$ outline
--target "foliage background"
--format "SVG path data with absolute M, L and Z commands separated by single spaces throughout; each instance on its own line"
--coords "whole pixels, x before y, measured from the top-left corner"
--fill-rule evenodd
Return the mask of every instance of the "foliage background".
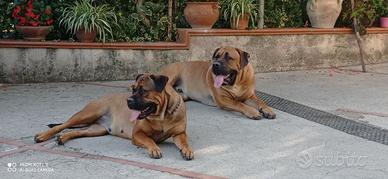
M 171 36 L 168 35 L 168 9 L 166 0 L 144 0 L 143 8 L 142 6 L 139 11 L 136 7 L 135 0 L 96 0 L 95 2 L 99 4 L 107 3 L 113 6 L 119 19 L 119 25 L 114 27 L 113 39 L 107 40 L 113 42 L 152 41 L 175 41 L 176 28 L 187 28 L 189 27 L 183 15 L 186 0 L 176 0 L 176 7 L 173 11 L 174 18 L 173 21 L 173 30 Z M 305 9 L 307 0 L 265 0 L 265 28 L 309 27 L 307 14 Z M 11 17 L 12 4 L 13 0 L 0 0 L 0 38 L 18 38 L 19 36 L 14 30 Z M 375 14 L 373 14 L 373 9 L 371 5 L 372 0 L 356 0 L 356 9 L 360 9 L 356 15 L 364 27 L 377 26 Z M 350 0 L 344 0 L 341 14 L 336 23 L 336 27 L 352 27 L 352 14 L 350 6 Z M 63 28 L 58 25 L 58 21 L 55 21 L 54 30 L 48 35 L 48 40 L 71 40 L 75 38 L 63 31 Z M 75 0 L 57 0 L 58 6 L 54 11 L 54 19 L 58 18 L 63 7 L 64 3 L 71 3 Z M 219 21 L 215 24 L 214 28 L 229 28 L 229 22 L 223 18 L 221 13 Z M 256 0 L 258 5 L 259 0 Z
M 13 0 L 0 0 L 0 38 L 14 38 L 14 33 L 11 31 L 13 31 L 11 15 L 12 11 L 11 7 Z

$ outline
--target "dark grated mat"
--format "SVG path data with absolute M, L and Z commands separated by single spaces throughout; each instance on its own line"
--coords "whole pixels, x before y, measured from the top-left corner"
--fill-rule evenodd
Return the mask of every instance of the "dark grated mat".
M 279 110 L 320 124 L 339 130 L 352 135 L 360 137 L 365 139 L 383 144 L 388 145 L 388 130 L 372 125 L 349 119 L 345 118 L 320 110 L 316 109 L 282 98 L 275 96 L 262 92 L 256 90 L 256 95 L 265 101 L 269 105 L 274 108 Z

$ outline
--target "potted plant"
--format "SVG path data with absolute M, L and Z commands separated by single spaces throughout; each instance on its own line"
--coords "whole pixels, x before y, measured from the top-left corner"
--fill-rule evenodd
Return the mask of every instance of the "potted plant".
M 188 0 L 188 2 L 186 2 L 186 6 L 184 10 L 184 15 L 186 20 L 190 25 L 192 28 L 207 29 L 211 29 L 215 22 L 218 20 L 219 16 L 219 4 L 217 0 Z
M 221 10 L 225 19 L 230 21 L 231 28 L 236 29 L 247 29 L 249 25 L 249 20 L 251 20 L 251 24 L 254 26 L 256 20 L 257 14 L 257 8 L 253 0 L 222 0 Z
M 15 27 L 18 32 L 22 34 L 24 39 L 34 41 L 39 41 L 44 40 L 47 35 L 53 27 L 52 24 L 54 23 L 52 10 L 56 5 L 54 1 L 48 0 L 15 0 L 13 6 L 12 16 L 14 21 Z
M 388 2 L 383 0 L 373 0 L 373 5 L 375 9 L 376 15 L 376 16 L 380 17 L 380 27 L 388 28 Z
M 105 42 L 108 34 L 112 37 L 112 25 L 117 24 L 117 18 L 115 14 L 113 9 L 106 4 L 100 5 L 95 5 L 92 0 L 82 0 L 74 2 L 73 4 L 67 4 L 65 8 L 62 11 L 60 18 L 60 25 L 64 25 L 68 32 L 74 35 L 75 34 L 77 38 L 80 42 L 93 42 L 96 37 L 103 42 Z

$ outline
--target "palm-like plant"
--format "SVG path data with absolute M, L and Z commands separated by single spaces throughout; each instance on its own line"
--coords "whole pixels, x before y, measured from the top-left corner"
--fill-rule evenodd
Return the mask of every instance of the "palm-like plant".
M 240 20 L 244 15 L 248 15 L 250 18 L 251 24 L 254 26 L 256 18 L 257 18 L 257 12 L 258 10 L 253 0 L 222 0 L 221 3 L 221 8 L 223 15 L 225 19 L 230 21 L 232 25 L 238 24 Z
M 98 35 L 98 39 L 105 42 L 107 35 L 110 35 L 112 38 L 112 29 L 111 25 L 117 24 L 117 18 L 114 12 L 114 9 L 109 7 L 107 4 L 96 6 L 94 5 L 92 0 L 81 0 L 76 2 L 73 4 L 67 4 L 65 8 L 63 9 L 61 14 L 59 23 L 67 28 L 67 31 L 74 35 L 78 30 L 84 30 L 87 32 L 96 31 Z

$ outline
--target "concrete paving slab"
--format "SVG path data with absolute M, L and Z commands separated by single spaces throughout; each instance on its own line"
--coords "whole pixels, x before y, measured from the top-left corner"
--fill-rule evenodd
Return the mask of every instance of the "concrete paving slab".
M 284 98 L 338 115 L 351 119 L 363 121 L 372 124 L 388 129 L 388 84 L 385 82 L 388 81 L 388 64 L 381 64 L 379 65 L 372 65 L 368 66 L 369 72 L 365 73 L 350 71 L 343 71 L 336 69 L 329 69 L 305 71 L 286 72 L 274 73 L 264 73 L 256 75 L 257 83 L 257 89 L 270 94 Z M 348 69 L 358 70 L 358 67 L 353 67 Z M 387 74 L 382 73 L 386 70 Z
M 278 117 L 275 121 L 265 119 L 258 121 L 250 120 L 239 114 L 225 111 L 193 102 L 188 102 L 188 128 L 189 140 L 195 152 L 195 160 L 186 162 L 180 157 L 179 152 L 170 140 L 160 145 L 163 153 L 163 158 L 158 160 L 150 159 L 145 150 L 134 146 L 127 140 L 112 136 L 76 139 L 68 142 L 63 146 L 48 144 L 44 147 L 60 150 L 80 152 L 106 156 L 169 167 L 229 178 L 386 178 L 388 172 L 388 151 L 387 146 L 344 133 L 277 110 Z M 32 139 L 37 132 L 47 129 L 46 124 L 64 121 L 91 100 L 110 92 L 119 92 L 127 90 L 113 86 L 126 86 L 128 82 L 103 82 L 104 86 L 80 83 L 53 83 L 10 86 L 0 91 L 0 136 L 15 139 L 19 139 L 28 144 L 33 144 Z M 382 76 L 371 76 L 371 74 L 359 74 L 355 75 L 337 74 L 329 77 L 327 69 L 314 71 L 257 74 L 257 89 L 327 111 L 334 111 L 339 108 L 345 108 L 385 113 L 388 102 L 385 87 L 381 82 L 388 77 Z M 0 163 L 2 167 L 13 161 L 52 162 L 61 169 L 58 172 L 54 171 L 55 176 L 83 178 L 111 176 L 118 177 L 116 167 L 110 166 L 127 167 L 129 171 L 140 171 L 132 175 L 130 172 L 127 177 L 141 178 L 154 177 L 152 178 L 177 177 L 177 175 L 148 170 L 136 167 L 124 166 L 111 162 L 82 159 L 42 153 L 34 151 L 15 154 L 0 158 Z M 0 174 L 12 178 L 52 178 L 53 175 L 39 173 L 11 175 L 1 167 Z M 66 164 L 74 160 L 79 168 L 92 167 L 92 170 L 83 170 L 77 175 L 71 165 Z M 100 169 L 107 167 L 101 175 Z M 367 114 L 364 119 L 370 119 Z

